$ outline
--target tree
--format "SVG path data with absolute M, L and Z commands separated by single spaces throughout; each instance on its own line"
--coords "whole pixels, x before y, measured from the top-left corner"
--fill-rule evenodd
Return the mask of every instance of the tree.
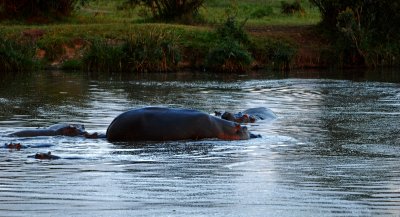
M 76 4 L 85 2 L 87 0 L 0 0 L 0 19 L 28 19 L 39 20 L 58 19 L 67 16 L 69 16 L 74 9 Z
M 186 19 L 191 19 L 198 14 L 198 10 L 203 4 L 205 0 L 128 0 L 129 3 L 136 5 L 140 4 L 145 6 L 151 9 L 154 18 L 167 21 L 181 20 Z
M 379 56 L 372 60 L 374 64 L 381 59 L 397 59 L 394 57 L 399 55 L 400 39 L 400 0 L 354 0 L 350 1 L 338 0 L 309 0 L 320 10 L 322 18 L 321 25 L 323 28 L 329 30 L 334 33 L 335 40 L 344 43 L 348 43 L 348 45 L 341 46 L 347 49 L 351 46 L 362 58 L 371 59 L 370 56 Z M 391 55 L 385 55 L 389 53 Z

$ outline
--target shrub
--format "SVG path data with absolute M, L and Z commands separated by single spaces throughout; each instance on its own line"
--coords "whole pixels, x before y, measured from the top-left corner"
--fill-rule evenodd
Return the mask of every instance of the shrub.
M 36 22 L 47 22 L 52 19 L 57 19 L 65 17 L 70 15 L 74 8 L 77 3 L 84 3 L 86 0 L 37 0 L 33 2 L 32 0 L 0 0 L 0 19 L 27 19 Z
M 343 49 L 339 58 L 352 59 L 350 58 L 360 59 L 362 64 L 364 59 L 366 65 L 386 65 L 393 61 L 379 61 L 380 57 L 376 59 L 376 50 L 380 50 L 381 54 L 388 53 L 386 54 L 377 56 L 387 56 L 383 59 L 388 59 L 388 56 L 392 56 L 390 59 L 396 58 L 399 54 L 397 49 L 392 49 L 392 47 L 398 47 L 400 39 L 400 15 L 398 12 L 400 9 L 400 4 L 398 0 L 394 1 L 390 0 L 370 1 L 348 1 L 326 0 L 309 0 L 320 9 L 322 18 L 321 25 L 325 30 L 329 30 L 329 35 L 333 35 L 332 39 L 335 43 L 335 49 Z
M 245 49 L 236 41 L 232 41 L 224 40 L 217 43 L 216 47 L 210 50 L 206 58 L 206 66 L 207 68 L 217 72 L 228 72 L 232 73 L 243 72 L 247 71 L 250 67 L 252 59 L 250 53 Z
M 264 51 L 266 54 L 267 60 L 273 69 L 280 70 L 288 70 L 290 69 L 290 65 L 297 52 L 297 47 L 291 43 L 280 40 L 269 40 L 265 43 L 264 47 Z
M 217 38 L 221 40 L 231 40 L 236 41 L 239 43 L 245 44 L 249 43 L 249 39 L 247 34 L 243 28 L 245 24 L 246 21 L 240 24 L 236 21 L 236 17 L 232 16 L 231 16 L 229 17 L 228 17 L 224 24 L 220 26 L 216 29 Z
M 127 0 L 126 2 L 132 5 L 143 5 L 151 10 L 154 18 L 157 19 L 167 21 L 191 21 L 194 17 L 198 15 L 198 10 L 203 4 L 205 0 L 187 0 L 183 1 L 179 0 Z
M 210 69 L 217 72 L 243 72 L 249 70 L 252 59 L 250 54 L 245 47 L 249 42 L 247 33 L 243 30 L 244 22 L 242 24 L 238 24 L 235 17 L 228 17 L 225 23 L 216 29 L 216 43 L 213 48 L 209 50 L 205 63 L 206 68 Z
M 122 47 L 119 45 L 113 45 L 104 40 L 94 39 L 90 44 L 90 48 L 85 52 L 82 61 L 83 68 L 89 71 L 115 72 L 120 72 L 123 70 L 122 61 L 124 55 L 122 51 Z
M 137 34 L 128 36 L 125 40 L 116 43 L 97 39 L 92 41 L 91 46 L 84 55 L 83 60 L 84 69 L 91 71 L 120 72 L 124 71 L 129 72 L 166 72 L 176 70 L 180 57 L 180 51 L 175 37 L 171 34 L 167 32 L 163 32 L 153 29 L 148 29 L 137 32 Z
M 284 14 L 293 14 L 301 12 L 299 13 L 304 13 L 304 9 L 301 5 L 299 1 L 296 1 L 292 3 L 287 3 L 289 2 L 282 1 L 281 4 L 281 12 Z
M 167 32 L 161 32 L 151 28 L 149 31 L 144 31 L 137 34 L 129 36 L 123 47 L 123 51 L 125 55 L 123 60 L 126 65 L 127 70 L 139 72 L 166 72 L 175 70 L 180 59 L 181 54 L 176 39 L 173 35 Z
M 272 69 L 282 71 L 286 71 L 290 69 L 290 65 L 297 53 L 297 46 L 292 43 L 288 41 L 277 39 L 273 39 L 270 38 L 262 40 L 254 41 L 251 46 L 252 52 L 256 55 L 258 60 L 264 63 L 267 67 L 271 67 Z
M 37 61 L 34 60 L 35 56 L 36 48 L 33 44 L 20 44 L 14 41 L 5 39 L 0 37 L 0 71 L 6 72 L 10 72 L 25 71 L 33 69 L 39 65 Z

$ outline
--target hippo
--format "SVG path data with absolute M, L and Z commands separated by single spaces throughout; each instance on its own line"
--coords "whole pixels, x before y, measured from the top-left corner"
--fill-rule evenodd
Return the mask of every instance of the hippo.
M 263 107 L 256 107 L 258 108 L 253 108 L 245 110 L 245 111 L 234 114 L 230 112 L 223 112 L 225 113 L 215 112 L 215 116 L 219 116 L 223 119 L 239 123 L 253 123 L 257 121 L 258 120 L 273 120 L 277 118 L 277 117 L 270 109 Z
M 158 107 L 144 107 L 146 108 L 135 109 L 124 112 L 115 118 L 109 126 L 106 133 L 107 139 L 112 142 L 125 141 L 155 141 L 188 140 L 196 140 L 208 138 L 217 138 L 223 140 L 243 140 L 259 136 L 249 133 L 246 127 L 243 127 L 236 123 L 218 118 L 196 110 Z
M 29 156 L 32 157 L 36 158 L 34 159 L 45 160 L 51 160 L 60 159 L 60 157 L 55 155 L 52 155 L 51 152 L 47 152 L 49 153 L 37 153 L 33 156 Z
M 51 127 L 40 129 L 24 130 L 9 134 L 9 136 L 22 137 L 26 137 L 47 136 L 55 136 L 59 135 L 66 136 L 83 136 L 87 138 L 97 138 L 102 137 L 95 133 L 91 134 L 85 131 L 84 125 L 79 124 L 75 124 L 59 123 L 61 124 L 56 124 L 49 126 Z
M 5 142 L 4 147 L 11 150 L 20 150 L 21 148 L 25 148 L 25 146 L 24 146 L 20 143 L 6 143 Z

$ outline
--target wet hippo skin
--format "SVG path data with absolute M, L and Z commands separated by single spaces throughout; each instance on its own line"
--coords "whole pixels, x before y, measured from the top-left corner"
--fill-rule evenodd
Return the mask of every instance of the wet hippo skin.
M 34 129 L 28 130 L 24 130 L 9 134 L 9 136 L 18 137 L 26 137 L 47 136 L 56 136 L 60 135 L 65 136 L 82 136 L 88 138 L 104 138 L 105 136 L 95 133 L 91 134 L 85 131 L 84 125 L 78 124 L 59 123 L 61 124 L 54 124 L 47 128 Z
M 215 112 L 216 116 L 220 116 L 223 119 L 239 123 L 253 123 L 257 121 L 258 120 L 273 120 L 277 118 L 273 111 L 267 108 L 263 107 L 256 107 L 258 108 L 253 108 L 245 110 L 245 111 L 234 114 L 235 113 L 227 112 L 222 113 L 218 112 Z
M 48 128 L 40 129 L 24 130 L 20 131 L 10 134 L 10 136 L 23 137 L 47 136 L 65 135 L 66 136 L 76 136 L 81 135 L 85 132 L 84 127 L 83 125 L 61 123 L 63 124 L 56 124 L 49 127 Z
M 199 111 L 187 109 L 178 109 L 158 107 L 147 107 L 145 108 L 135 109 L 127 111 L 116 117 L 108 127 L 106 135 L 109 141 L 146 141 L 189 140 L 195 140 L 207 138 L 216 138 L 224 140 L 236 140 L 249 139 L 251 136 L 246 127 L 243 127 L 238 124 L 215 117 Z

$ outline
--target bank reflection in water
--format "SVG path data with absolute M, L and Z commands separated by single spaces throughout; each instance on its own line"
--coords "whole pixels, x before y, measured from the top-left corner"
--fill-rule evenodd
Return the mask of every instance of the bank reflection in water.
M 400 98 L 399 83 L 381 83 L 379 75 L 372 81 L 364 81 L 373 76 L 358 77 L 356 81 L 335 79 L 328 73 L 317 72 L 318 80 L 309 72 L 293 72 L 289 78 L 258 74 L 244 76 L 199 74 L 151 74 L 91 77 L 77 73 L 49 72 L 36 72 L 29 75 L 3 79 L 0 88 L 0 144 L 12 141 L 5 135 L 15 130 L 43 126 L 59 122 L 76 122 L 85 124 L 88 131 L 104 132 L 114 117 L 127 109 L 153 105 L 195 108 L 209 113 L 227 110 L 237 112 L 251 107 L 266 106 L 277 113 L 278 119 L 271 123 L 257 123 L 248 126 L 252 132 L 262 134 L 264 138 L 244 141 L 221 141 L 217 140 L 113 144 L 103 140 L 91 140 L 61 137 L 17 138 L 12 140 L 32 147 L 18 151 L 0 150 L 0 213 L 12 216 L 52 216 L 56 215 L 85 216 L 89 215 L 110 216 L 132 215 L 149 216 L 159 215 L 188 216 L 394 216 L 400 213 L 399 172 L 399 156 L 398 121 L 400 114 Z M 63 158 L 55 161 L 40 161 L 26 157 L 35 153 L 48 151 Z M 330 79 L 320 79 L 327 74 Z M 383 82 L 391 76 L 383 76 Z

